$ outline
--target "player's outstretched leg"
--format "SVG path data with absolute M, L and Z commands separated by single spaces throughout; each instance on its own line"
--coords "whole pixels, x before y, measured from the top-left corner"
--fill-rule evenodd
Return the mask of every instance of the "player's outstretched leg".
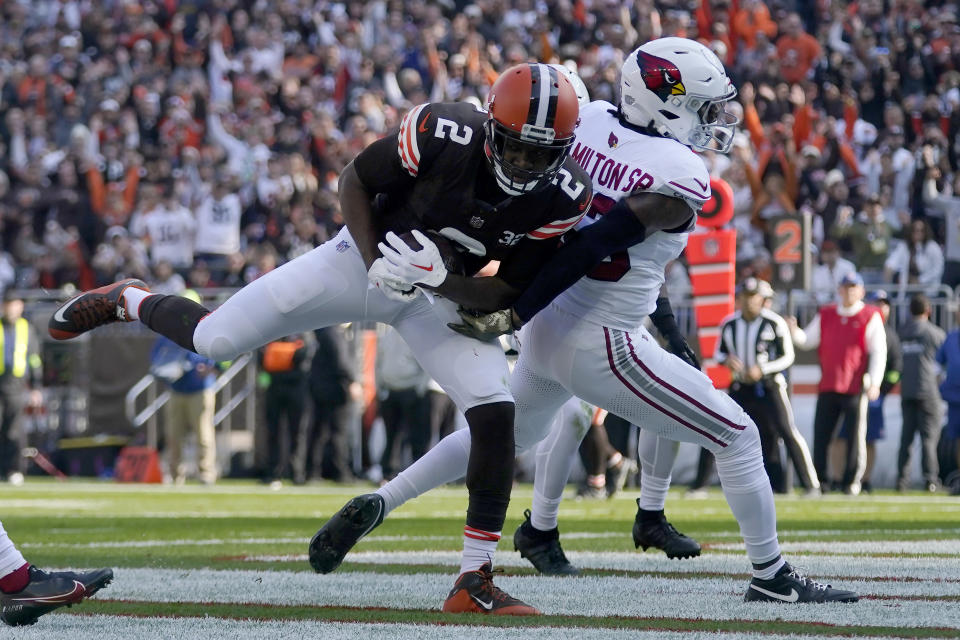
M 382 522 L 386 511 L 383 498 L 378 493 L 361 495 L 352 499 L 333 516 L 312 538 L 309 547 L 309 562 L 316 572 L 325 574 L 334 571 L 342 562 L 345 556 L 359 540 Z
M 20 589 L 10 592 L 0 592 L 0 620 L 11 626 L 33 625 L 39 617 L 60 607 L 79 603 L 85 597 L 85 586 L 80 582 L 65 575 L 45 572 L 31 565 L 26 565 L 14 573 L 23 572 L 26 582 Z
M 578 575 L 579 571 L 567 559 L 560 544 L 558 527 L 548 531 L 541 531 L 533 527 L 531 523 L 531 510 L 524 511 L 525 520 L 516 530 L 514 536 L 514 546 L 523 558 L 528 559 L 540 573 L 547 575 Z
M 86 292 L 74 297 L 59 307 L 49 320 L 48 329 L 50 336 L 58 340 L 66 340 L 78 336 L 99 326 L 119 321 L 131 321 L 132 319 L 126 311 L 123 295 L 130 287 L 146 292 L 150 290 L 143 281 L 136 279 L 127 279 Z

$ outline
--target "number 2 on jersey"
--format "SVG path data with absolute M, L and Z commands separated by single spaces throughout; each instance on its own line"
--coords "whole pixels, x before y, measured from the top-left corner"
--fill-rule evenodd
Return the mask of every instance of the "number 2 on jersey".
M 628 251 L 620 251 L 613 254 L 590 270 L 585 276 L 591 279 L 608 282 L 618 282 L 631 268 Z M 592 218 L 601 217 L 613 207 L 616 201 L 602 194 L 595 193 L 588 216 Z

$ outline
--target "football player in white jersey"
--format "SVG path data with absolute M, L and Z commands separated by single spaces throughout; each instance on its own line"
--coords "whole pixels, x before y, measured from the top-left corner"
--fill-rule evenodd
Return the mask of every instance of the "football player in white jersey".
M 648 42 L 629 55 L 621 71 L 621 101 L 619 107 L 598 102 L 584 109 L 573 152 L 591 177 L 600 198 L 595 214 L 543 269 L 509 310 L 478 316 L 460 314 L 476 336 L 486 339 L 519 327 L 520 357 L 510 381 L 516 404 L 516 443 L 519 449 L 541 440 L 561 407 L 574 395 L 644 427 L 644 432 L 698 444 L 713 452 L 725 496 L 740 527 L 754 575 L 744 597 L 748 601 L 793 602 L 855 602 L 858 594 L 813 581 L 784 561 L 779 550 L 773 492 L 764 472 L 757 425 L 729 397 L 715 389 L 707 376 L 661 348 L 640 323 L 645 315 L 655 311 L 665 264 L 682 250 L 696 213 L 710 197 L 708 172 L 691 148 L 729 151 L 737 121 L 723 106 L 737 94 L 719 59 L 710 50 L 693 40 L 671 37 Z M 453 434 L 415 464 L 428 472 L 401 474 L 394 483 L 395 494 L 380 494 L 389 510 L 423 491 L 461 476 L 470 439 Z M 372 529 L 378 522 L 359 523 Z

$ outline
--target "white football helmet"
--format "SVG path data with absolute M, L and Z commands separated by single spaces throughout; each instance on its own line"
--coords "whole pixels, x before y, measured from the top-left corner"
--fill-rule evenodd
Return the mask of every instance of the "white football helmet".
M 550 64 L 549 66 L 553 67 L 566 76 L 571 83 L 575 91 L 580 108 L 582 108 L 590 102 L 589 92 L 581 77 L 574 71 L 565 65 L 561 64 Z
M 621 69 L 621 114 L 626 121 L 637 126 L 651 128 L 661 135 L 669 137 L 696 149 L 729 152 L 738 121 L 737 117 L 725 110 L 724 103 L 735 97 L 737 92 L 718 57 L 707 47 L 694 40 L 676 37 L 667 37 L 647 42 L 628 56 Z

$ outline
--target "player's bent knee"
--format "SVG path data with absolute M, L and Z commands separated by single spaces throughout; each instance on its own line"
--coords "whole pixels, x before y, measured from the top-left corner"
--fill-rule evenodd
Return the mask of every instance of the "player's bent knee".
M 218 329 L 218 323 L 212 322 L 201 322 L 196 329 L 194 336 L 194 346 L 199 354 L 219 362 L 233 360 L 242 353 L 231 340 Z

